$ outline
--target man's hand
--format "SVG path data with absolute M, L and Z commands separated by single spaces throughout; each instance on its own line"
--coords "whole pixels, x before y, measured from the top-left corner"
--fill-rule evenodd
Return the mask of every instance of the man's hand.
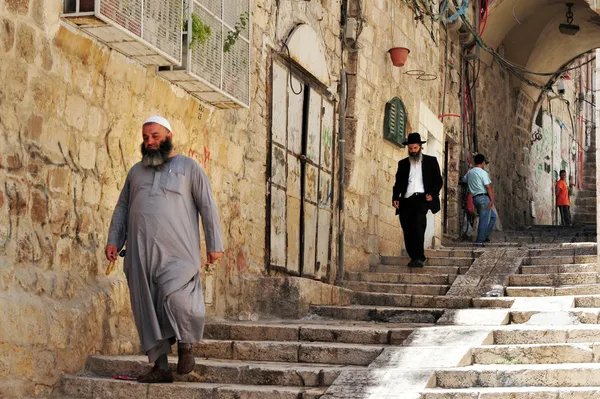
M 494 205 L 494 201 L 492 200 L 491 200 L 488 206 L 488 210 L 491 210 L 492 209 Z
M 400 201 L 398 200 L 394 200 L 393 203 L 393 207 L 397 209 L 399 209 L 400 203 Z
M 428 194 L 426 194 L 425 198 L 427 202 L 431 202 L 433 199 L 434 198 L 430 195 Z
M 213 264 L 217 262 L 223 255 L 225 253 L 221 252 L 208 252 L 207 254 L 208 262 L 209 264 Z
M 117 260 L 118 250 L 116 246 L 111 245 L 107 245 L 105 249 L 105 254 L 108 261 L 113 262 Z

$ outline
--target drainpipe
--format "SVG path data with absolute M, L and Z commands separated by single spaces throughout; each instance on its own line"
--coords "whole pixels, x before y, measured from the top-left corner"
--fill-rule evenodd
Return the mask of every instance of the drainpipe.
M 552 109 L 551 101 L 548 99 L 548 106 L 550 115 L 551 129 L 551 172 L 550 170 L 552 185 L 552 204 L 553 208 L 552 217 L 552 225 L 557 224 L 558 217 L 557 213 L 558 211 L 556 205 L 556 197 L 554 193 L 554 183 L 555 185 L 554 176 L 554 145 L 555 147 L 554 140 L 554 117 Z
M 339 215 L 338 226 L 339 224 L 338 235 L 338 261 L 336 279 L 337 286 L 343 282 L 344 274 L 344 233 L 345 229 L 344 214 L 345 210 L 344 205 L 345 175 L 345 126 L 347 95 L 347 78 L 345 69 L 343 67 L 341 72 L 340 93 L 340 106 L 338 143 L 339 141 L 339 194 L 338 199 Z
M 472 94 L 471 92 L 473 104 L 473 133 L 473 147 L 475 152 L 478 153 L 478 142 L 477 119 L 477 92 L 476 87 L 477 83 L 476 80 L 473 84 Z M 481 11 L 481 1 L 476 1 L 477 4 L 475 8 L 476 12 L 475 21 L 476 22 L 475 31 L 479 34 Z M 476 55 L 475 60 L 479 60 L 480 54 L 480 45 L 477 43 L 475 43 L 475 51 Z

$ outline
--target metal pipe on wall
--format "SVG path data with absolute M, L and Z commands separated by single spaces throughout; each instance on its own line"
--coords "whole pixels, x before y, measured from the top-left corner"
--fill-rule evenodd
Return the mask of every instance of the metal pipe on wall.
M 340 40 L 342 40 L 342 45 L 340 81 L 340 89 L 339 87 L 340 99 L 339 130 L 338 134 L 339 154 L 338 182 L 339 186 L 338 205 L 338 260 L 335 284 L 339 285 L 343 282 L 344 274 L 344 258 L 345 254 L 344 247 L 344 243 L 345 223 L 344 219 L 345 213 L 344 201 L 345 179 L 345 125 L 347 98 L 347 80 L 346 71 L 344 66 L 343 53 L 345 37 L 345 28 L 347 23 L 348 5 L 348 0 L 343 0 L 341 6 L 341 23 Z
M 344 267 L 344 234 L 345 230 L 344 213 L 345 212 L 344 205 L 345 173 L 345 127 L 347 91 L 347 81 L 346 72 L 343 67 L 341 72 L 340 93 L 340 104 L 339 127 L 338 139 L 339 145 L 339 185 L 338 206 L 339 210 L 338 231 L 338 264 L 336 278 L 336 284 L 343 283 Z

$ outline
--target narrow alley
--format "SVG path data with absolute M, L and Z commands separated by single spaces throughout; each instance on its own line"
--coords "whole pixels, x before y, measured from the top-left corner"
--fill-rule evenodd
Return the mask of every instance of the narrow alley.
M 0 5 L 0 399 L 165 399 L 600 399 L 600 293 L 597 130 L 600 83 L 600 0 L 1 0 Z

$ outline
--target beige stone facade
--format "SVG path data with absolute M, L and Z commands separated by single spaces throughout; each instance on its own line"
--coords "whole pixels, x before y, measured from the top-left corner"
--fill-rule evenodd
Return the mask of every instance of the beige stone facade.
M 202 267 L 208 312 L 214 316 L 234 316 L 257 309 L 281 317 L 303 317 L 309 303 L 349 304 L 347 292 L 331 285 L 336 277 L 339 223 L 338 147 L 339 85 L 343 69 L 348 73 L 348 108 L 346 116 L 345 212 L 341 217 L 345 233 L 345 271 L 367 271 L 369 263 L 384 255 L 398 255 L 403 247 L 402 232 L 390 202 L 397 164 L 407 150 L 383 139 L 385 104 L 395 96 L 403 100 L 407 116 L 407 132 L 419 131 L 431 141 L 424 148 L 437 156 L 447 175 L 444 211 L 432 219 L 431 245 L 460 235 L 461 189 L 457 182 L 466 168 L 460 119 L 453 116 L 438 118 L 442 113 L 457 115 L 461 113 L 459 66 L 461 58 L 457 32 L 450 31 L 446 60 L 446 34 L 441 24 L 415 21 L 413 9 L 402 1 L 349 2 L 349 15 L 365 22 L 357 44 L 343 44 L 341 38 L 342 0 L 300 1 L 253 0 L 251 17 L 250 109 L 218 110 L 157 75 L 156 68 L 140 64 L 83 33 L 61 18 L 62 0 L 6 0 L 0 3 L 0 312 L 0 397 L 47 396 L 63 373 L 77 373 L 88 354 L 125 354 L 138 352 L 137 336 L 131 319 L 127 286 L 122 270 L 105 277 L 104 248 L 109 222 L 128 169 L 139 160 L 140 125 L 149 115 L 160 114 L 171 121 L 177 151 L 198 161 L 210 177 L 223 224 L 225 256 L 216 268 Z M 273 112 L 273 64 L 278 62 L 298 75 L 334 104 L 332 214 L 328 262 L 316 279 L 287 278 L 291 273 L 270 268 L 270 184 Z M 524 148 L 528 146 L 536 98 L 512 87 L 509 75 L 496 63 L 482 61 L 479 81 L 479 149 L 490 157 L 492 179 L 496 182 L 499 214 L 506 226 L 522 225 L 530 196 Z M 291 64 L 283 43 L 297 26 L 303 24 L 318 36 L 314 49 L 315 64 L 296 57 L 293 47 Z M 391 65 L 388 49 L 396 46 L 410 47 L 409 60 L 402 69 Z M 436 79 L 420 80 L 408 71 L 422 71 Z M 444 77 L 447 63 L 456 66 L 449 69 L 444 102 Z
M 244 306 L 253 306 L 243 298 L 256 296 L 255 286 L 242 283 L 265 275 L 266 170 L 271 60 L 274 44 L 280 42 L 298 22 L 306 22 L 322 33 L 330 74 L 335 78 L 339 64 L 339 2 L 308 3 L 288 2 L 278 8 L 273 1 L 254 1 L 250 110 L 219 111 L 197 101 L 181 89 L 156 76 L 154 69 L 143 66 L 80 32 L 60 19 L 61 0 L 11 1 L 0 3 L 0 111 L 2 187 L 0 191 L 1 238 L 0 297 L 2 308 L 0 335 L 0 397 L 46 396 L 62 373 L 78 371 L 88 353 L 137 353 L 137 338 L 130 315 L 128 292 L 122 271 L 107 277 L 103 274 L 107 263 L 103 253 L 110 218 L 128 169 L 139 159 L 140 125 L 149 115 L 160 114 L 171 120 L 177 151 L 198 160 L 211 179 L 223 226 L 226 254 L 211 280 L 209 314 L 237 316 Z M 328 292 L 322 300 L 319 287 L 317 302 L 333 300 Z M 314 293 L 301 293 L 311 299 Z

